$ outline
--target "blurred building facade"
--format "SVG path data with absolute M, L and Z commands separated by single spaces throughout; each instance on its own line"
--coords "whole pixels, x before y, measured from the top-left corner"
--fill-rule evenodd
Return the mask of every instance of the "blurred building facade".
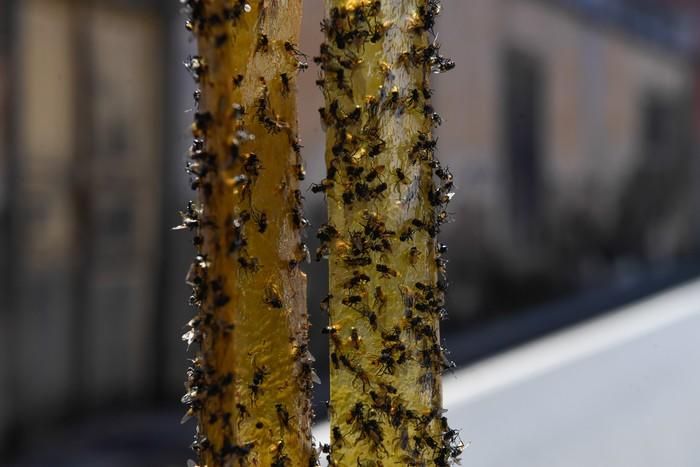
M 161 219 L 166 184 L 164 174 L 166 95 L 164 68 L 170 46 L 167 21 L 173 18 L 159 10 L 166 2 L 22 0 L 2 2 L 2 51 L 0 75 L 2 137 L 0 141 L 0 208 L 2 216 L 2 304 L 0 308 L 0 368 L 0 431 L 5 446 L 17 447 L 27 429 L 37 433 L 45 422 L 119 402 L 137 403 L 153 395 L 154 348 L 160 316 L 158 292 L 162 266 Z
M 180 64 L 192 46 L 185 43 L 176 0 L 6 0 L 0 4 L 0 293 L 0 437 L 5 447 L 21 445 L 23 434 L 81 411 L 178 400 L 186 355 L 178 336 L 189 314 L 183 279 L 192 250 L 186 235 L 174 236 L 169 230 L 188 195 L 184 170 L 191 85 Z M 549 0 L 446 0 L 438 28 L 444 54 L 457 60 L 458 69 L 434 80 L 436 105 L 446 122 L 439 132 L 441 157 L 452 168 L 459 190 L 450 208 L 456 220 L 444 230 L 450 246 L 451 316 L 457 323 L 482 319 L 611 278 L 622 269 L 681 257 L 698 251 L 698 170 L 694 136 L 700 128 L 696 37 L 698 27 L 684 2 Z M 323 136 L 316 110 L 322 102 L 311 70 L 300 77 L 300 118 L 310 184 L 323 177 Z M 321 41 L 318 27 L 323 2 L 306 0 L 302 49 L 313 55 Z M 308 210 L 321 213 L 321 196 L 307 196 Z M 320 290 L 311 291 L 309 309 L 316 311 Z
M 450 3 L 438 29 L 444 53 L 455 59 L 460 71 L 458 76 L 437 77 L 436 100 L 446 123 L 439 129 L 441 158 L 449 162 L 459 186 L 452 208 L 458 227 L 454 229 L 452 245 L 459 245 L 460 253 L 451 256 L 450 269 L 459 272 L 450 292 L 454 319 L 482 318 L 566 293 L 653 265 L 697 253 L 699 244 L 697 139 L 699 131 L 697 10 L 682 2 L 657 1 L 513 0 L 474 0 Z

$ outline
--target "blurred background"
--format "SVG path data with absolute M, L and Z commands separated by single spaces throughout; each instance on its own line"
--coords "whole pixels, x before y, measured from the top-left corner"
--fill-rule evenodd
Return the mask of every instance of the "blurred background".
M 179 221 L 178 212 L 192 196 L 184 169 L 189 143 L 193 84 L 181 62 L 194 51 L 177 0 L 0 0 L 0 460 L 1 465 L 184 465 L 194 426 L 179 424 L 187 352 L 180 336 L 191 314 L 184 277 L 193 252 L 189 235 L 170 231 Z M 434 79 L 435 103 L 445 122 L 439 130 L 439 156 L 453 171 L 459 191 L 449 207 L 454 219 L 441 236 L 449 244 L 449 318 L 443 330 L 454 361 L 463 366 L 700 275 L 700 2 L 693 0 L 445 0 L 438 28 L 443 53 L 457 61 L 457 69 Z M 317 112 L 323 101 L 314 84 L 318 71 L 313 64 L 299 79 L 300 122 L 309 184 L 323 178 L 323 136 Z M 321 43 L 322 0 L 306 0 L 301 49 L 312 57 Z M 311 279 L 308 304 L 317 330 L 324 325 L 318 305 L 325 292 L 325 263 L 307 266 Z M 306 211 L 315 227 L 324 221 L 323 196 L 306 193 Z M 326 349 L 320 331 L 311 333 L 321 377 L 327 372 Z M 322 415 L 328 384 L 319 386 L 315 406 Z M 308 231 L 310 249 L 315 250 L 314 227 Z

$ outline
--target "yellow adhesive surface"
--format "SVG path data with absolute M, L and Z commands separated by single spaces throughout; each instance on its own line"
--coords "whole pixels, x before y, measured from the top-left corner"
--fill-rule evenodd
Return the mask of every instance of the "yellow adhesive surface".
M 210 264 L 206 271 L 207 281 L 219 281 L 220 293 L 211 288 L 199 316 L 211 311 L 213 325 L 203 326 L 201 364 L 210 370 L 209 387 L 230 372 L 234 381 L 211 394 L 201 396 L 204 405 L 199 414 L 198 431 L 206 440 L 200 456 L 202 465 L 306 466 L 312 454 L 310 427 L 310 402 L 311 358 L 307 348 L 306 278 L 297 265 L 306 259 L 301 242 L 303 219 L 298 192 L 299 157 L 294 147 L 297 135 L 295 87 L 299 56 L 292 48 L 298 42 L 301 14 L 300 0 L 249 1 L 246 9 L 235 19 L 221 20 L 240 1 L 204 1 L 204 22 L 194 22 L 194 34 L 205 69 L 199 81 L 201 92 L 199 111 L 211 113 L 211 123 L 204 133 L 207 151 L 215 156 L 215 167 L 206 179 L 211 183 L 211 195 L 200 194 L 204 218 L 202 250 Z M 223 306 L 215 305 L 217 295 L 229 298 Z M 231 145 L 238 147 L 238 159 L 231 157 Z M 194 127 L 195 137 L 202 131 Z

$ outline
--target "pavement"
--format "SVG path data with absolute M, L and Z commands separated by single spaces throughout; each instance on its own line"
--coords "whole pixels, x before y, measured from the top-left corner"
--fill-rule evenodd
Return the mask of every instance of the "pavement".
M 452 427 L 460 428 L 462 439 L 469 445 L 462 456 L 462 465 L 470 467 L 700 467 L 700 281 L 693 281 L 612 311 L 600 317 L 563 330 L 466 367 L 444 378 L 444 401 Z M 192 425 L 180 426 L 181 409 L 159 412 L 143 412 L 102 415 L 65 431 L 63 436 L 47 438 L 30 449 L 30 454 L 10 465 L 20 466 L 125 467 L 183 465 L 191 454 L 187 447 L 192 435 Z M 328 424 L 322 423 L 315 427 L 315 436 L 322 441 L 328 437 Z
M 595 320 L 567 329 L 470 366 L 445 379 L 444 403 L 452 426 L 461 429 L 461 436 L 468 445 L 462 457 L 462 465 L 475 467 L 700 467 L 700 314 L 700 280 L 676 288 L 622 308 Z M 317 438 L 327 438 L 327 423 L 316 428 Z

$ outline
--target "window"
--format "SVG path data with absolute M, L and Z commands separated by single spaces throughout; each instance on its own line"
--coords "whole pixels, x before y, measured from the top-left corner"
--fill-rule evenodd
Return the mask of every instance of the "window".
M 684 233 L 695 217 L 688 201 L 694 197 L 694 179 L 695 170 L 692 155 L 691 110 L 687 96 L 656 90 L 649 90 L 641 96 L 638 144 L 639 152 L 621 188 L 618 210 L 619 214 L 617 232 L 619 249 L 626 255 L 638 258 L 657 258 L 665 256 L 693 237 L 683 238 Z
M 516 229 L 522 234 L 531 234 L 538 223 L 542 180 L 541 172 L 543 119 L 543 81 L 541 65 L 537 59 L 524 52 L 514 49 L 508 49 L 504 56 L 503 77 L 504 84 L 502 117 L 503 119 L 504 147 L 511 214 Z
M 684 105 L 684 100 L 674 96 L 669 96 L 664 93 L 651 91 L 643 98 L 641 112 L 642 117 L 641 126 L 641 135 L 642 155 L 648 163 L 658 166 L 667 163 L 672 163 L 674 159 L 678 158 L 689 142 L 687 133 L 688 129 L 688 112 Z

